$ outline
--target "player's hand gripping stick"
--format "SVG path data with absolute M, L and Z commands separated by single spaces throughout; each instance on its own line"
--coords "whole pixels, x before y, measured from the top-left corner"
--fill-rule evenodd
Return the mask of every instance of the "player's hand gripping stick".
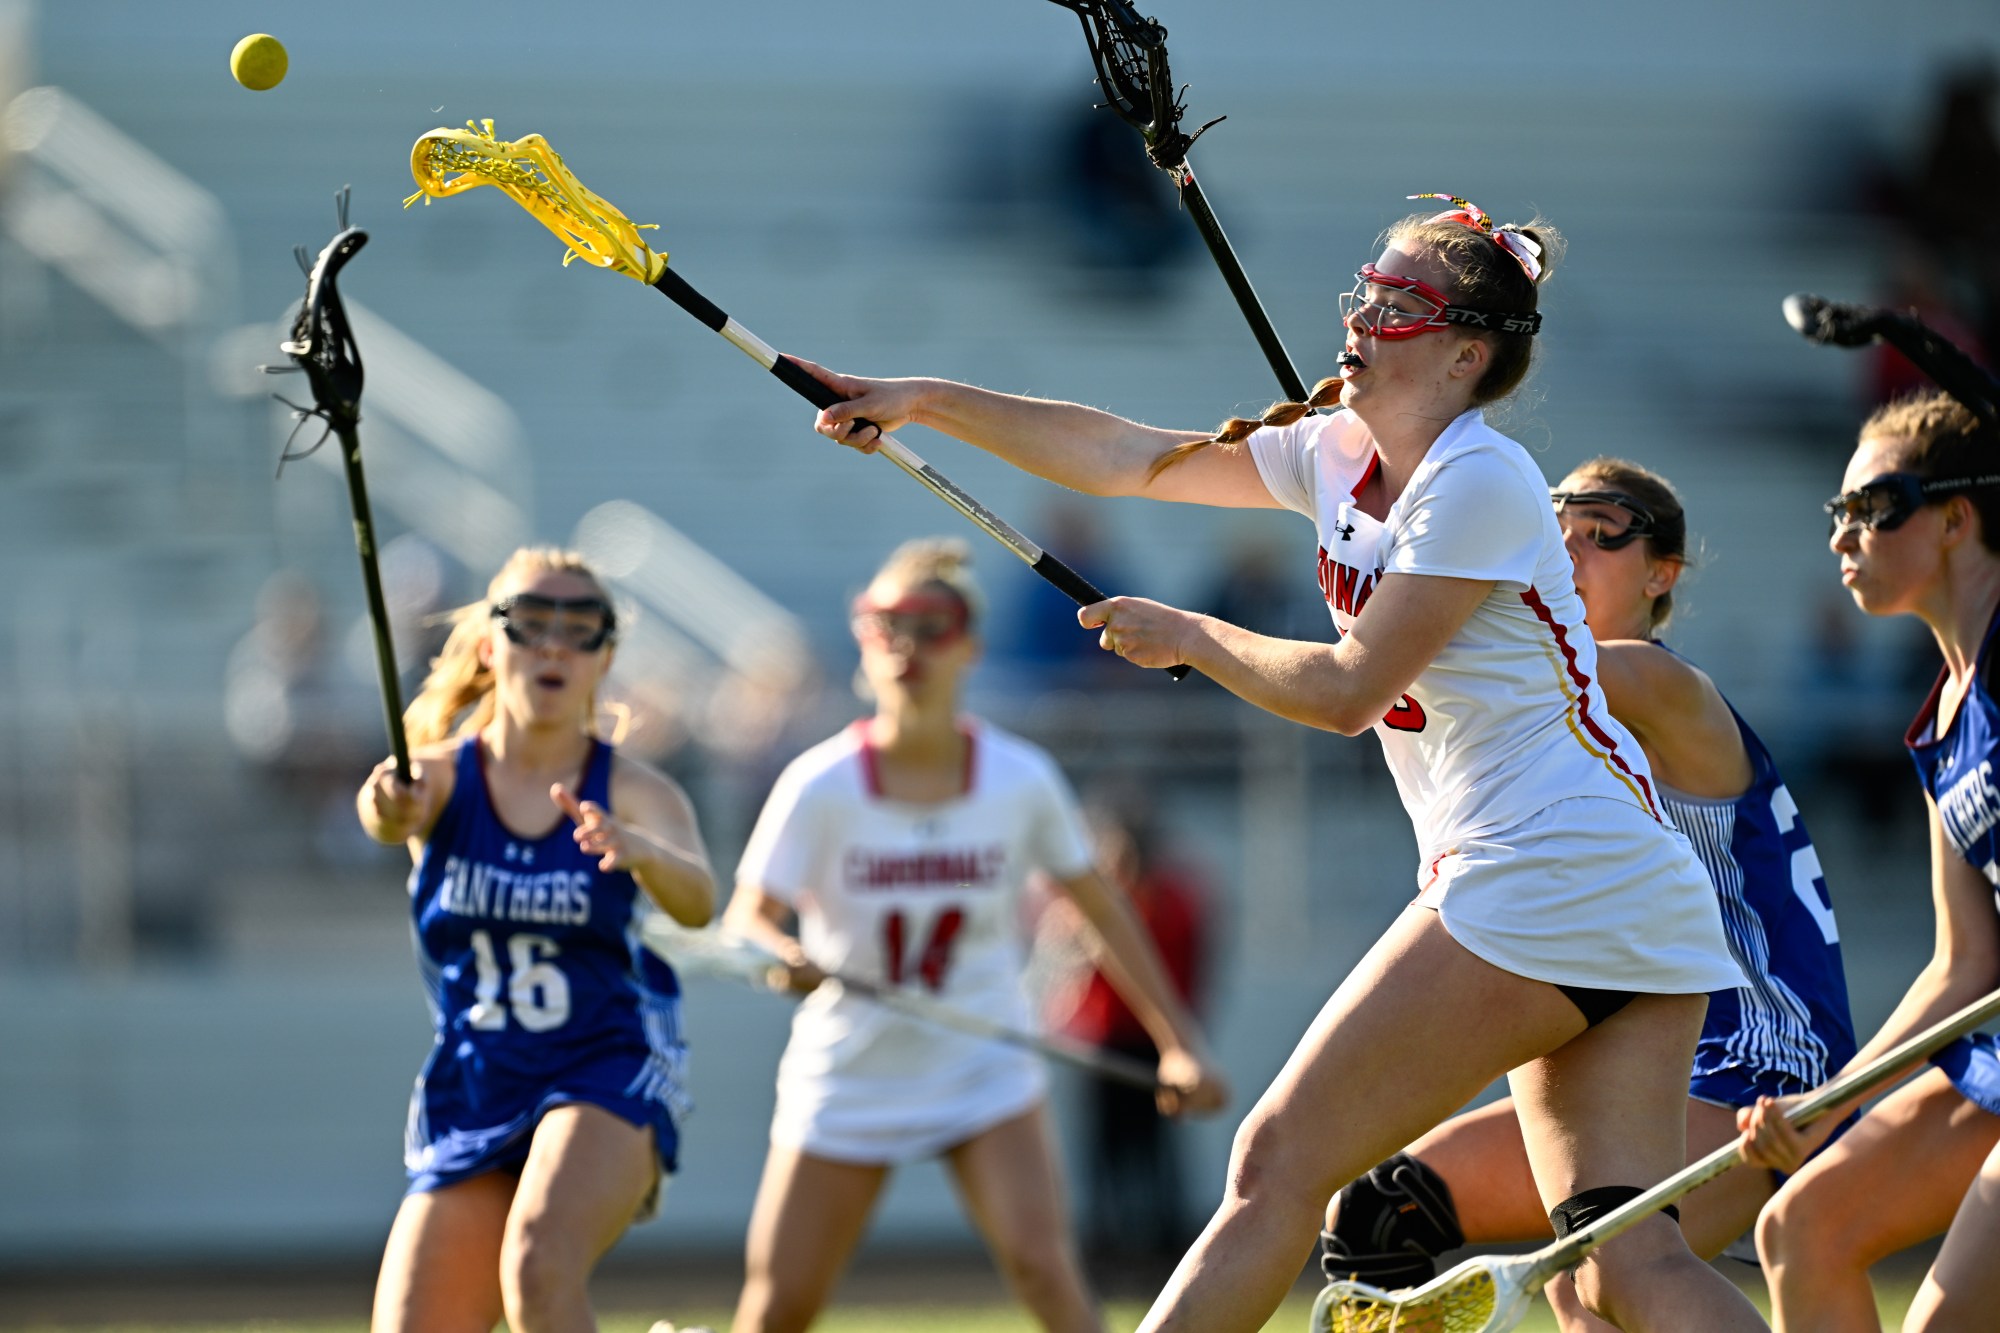
M 405 205 L 427 196 L 443 198 L 486 184 L 501 189 L 563 240 L 570 250 L 563 263 L 578 258 L 650 285 L 758 362 L 789 387 L 821 409 L 842 401 L 834 392 L 734 320 L 668 267 L 668 257 L 651 249 L 638 234 L 643 228 L 582 184 L 541 136 L 532 134 L 515 141 L 498 141 L 490 119 L 462 130 L 436 129 L 419 138 L 412 150 L 412 173 L 420 189 Z M 878 452 L 994 538 L 1081 607 L 1105 600 L 1105 594 L 1052 554 L 1038 546 L 872 422 L 856 421 L 853 428 L 878 430 Z M 1168 669 L 1174 679 L 1183 679 L 1190 669 L 1183 664 Z
M 1518 1326 L 1537 1293 L 1553 1276 L 1576 1265 L 1594 1249 L 1738 1165 L 1742 1159 L 1738 1143 L 1732 1141 L 1554 1244 L 1522 1256 L 1475 1256 L 1420 1287 L 1391 1292 L 1354 1280 L 1332 1282 L 1321 1292 L 1311 1314 L 1310 1333 L 1391 1333 L 1392 1329 L 1426 1333 L 1503 1333 Z M 2000 1016 L 2000 991 L 1996 991 L 1807 1095 L 1789 1111 L 1788 1120 L 1798 1128 L 1905 1075 L 1912 1066 L 1954 1040 Z
M 1027 1049 L 1109 1080 L 1156 1092 L 1162 1088 L 1156 1069 L 1137 1059 L 1064 1038 L 1025 1031 L 913 991 L 831 971 L 824 979 L 889 1010 L 929 1025 Z M 645 944 L 680 969 L 726 977 L 773 989 L 772 974 L 786 972 L 785 962 L 758 942 L 721 930 L 690 930 L 657 915 L 649 918 L 642 931 Z

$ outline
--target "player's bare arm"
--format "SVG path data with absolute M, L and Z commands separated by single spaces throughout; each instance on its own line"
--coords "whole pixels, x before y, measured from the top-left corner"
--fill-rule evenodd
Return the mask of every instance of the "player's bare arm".
M 628 872 L 660 907 L 679 924 L 692 927 L 704 926 L 715 913 L 715 881 L 690 801 L 677 783 L 650 767 L 621 755 L 616 760 L 611 783 L 616 816 L 594 802 L 580 800 L 562 783 L 551 787 L 551 797 L 577 825 L 574 836 L 579 848 L 598 857 L 600 870 Z
M 1209 1114 L 1223 1109 L 1230 1096 L 1228 1081 L 1210 1059 L 1196 1021 L 1179 998 L 1128 899 L 1093 869 L 1058 881 L 1092 928 L 1095 958 L 1114 987 L 1148 1031 L 1159 1051 L 1162 1109 L 1168 1113 Z
M 1726 799 L 1745 791 L 1753 779 L 1752 766 L 1731 710 L 1706 673 L 1657 644 L 1637 639 L 1598 642 L 1599 681 L 1612 714 L 1639 738 L 1658 780 L 1673 789 L 1701 798 Z
M 1841 1072 L 1864 1065 L 1911 1036 L 2000 986 L 2000 916 L 1993 911 L 1993 886 L 1948 843 L 1935 804 L 1927 799 L 1932 845 L 1933 893 L 1936 920 L 1934 953 L 1886 1021 Z M 1777 1113 L 1798 1099 L 1760 1099 L 1756 1106 L 1739 1111 L 1738 1126 L 1746 1131 L 1742 1149 L 1748 1161 L 1790 1172 L 1831 1134 L 1833 1127 L 1864 1099 L 1836 1108 L 1807 1130 L 1792 1130 Z
M 824 973 L 809 961 L 797 937 L 797 915 L 786 903 L 766 893 L 756 884 L 738 882 L 724 911 L 722 924 L 725 930 L 762 946 L 782 962 L 782 987 L 801 993 L 812 991 L 824 980 Z M 780 979 L 774 979 L 771 984 L 778 985 Z
M 1353 736 L 1365 731 L 1388 712 L 1493 589 L 1493 581 L 1398 573 L 1385 575 L 1349 633 L 1336 645 L 1271 638 L 1221 621 L 1137 598 L 1114 598 L 1082 610 L 1078 620 L 1088 628 L 1100 628 L 1103 646 L 1143 666 L 1163 667 L 1185 662 L 1252 704 L 1293 721 Z
M 1233 508 L 1277 508 L 1247 450 L 1239 446 L 1203 450 L 1155 476 L 1153 467 L 1173 446 L 1209 437 L 1204 433 L 1151 427 L 1081 404 L 1008 395 L 940 379 L 868 379 L 839 375 L 802 362 L 829 387 L 853 397 L 820 412 L 816 426 L 823 434 L 867 452 L 874 448 L 874 432 L 851 432 L 851 422 L 861 417 L 891 432 L 912 421 L 976 446 L 1036 475 L 1090 495 L 1132 496 Z
M 394 757 L 384 759 L 371 772 L 357 795 L 357 813 L 365 833 L 374 841 L 388 845 L 408 843 L 414 858 L 454 791 L 456 772 L 451 761 L 457 742 L 449 741 L 416 748 L 411 757 L 411 781 L 406 784 L 397 777 Z

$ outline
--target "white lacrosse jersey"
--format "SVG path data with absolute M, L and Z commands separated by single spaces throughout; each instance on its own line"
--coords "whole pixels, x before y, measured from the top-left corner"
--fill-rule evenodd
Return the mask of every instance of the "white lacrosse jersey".
M 736 877 L 798 912 L 802 948 L 815 965 L 899 987 L 1019 1028 L 1034 1026 L 1024 987 L 1023 889 L 1034 870 L 1069 879 L 1093 866 L 1090 839 L 1068 783 L 1045 752 L 987 723 L 967 720 L 970 755 L 964 793 L 946 802 L 916 804 L 883 797 L 864 720 L 794 759 L 778 779 L 747 844 Z M 1043 1097 L 1043 1074 L 1035 1057 L 1017 1048 L 924 1024 L 844 992 L 837 983 L 823 986 L 801 1001 L 781 1067 L 774 1137 L 841 1160 L 892 1162 L 933 1154 L 1025 1109 Z
M 1663 817 L 1646 758 L 1635 738 L 1610 714 L 1596 677 L 1596 654 L 1544 478 L 1520 445 L 1490 428 L 1476 408 L 1460 416 L 1439 436 L 1381 522 L 1360 511 L 1354 500 L 1380 463 L 1371 433 L 1349 410 L 1252 434 L 1251 453 L 1273 498 L 1316 521 L 1318 581 L 1338 630 L 1348 631 L 1386 573 L 1493 580 L 1493 590 L 1375 728 L 1420 845 L 1418 903 L 1438 909 L 1455 940 L 1481 957 L 1520 975 L 1561 984 L 1667 993 L 1710 991 L 1743 984 L 1727 945 L 1714 892 L 1687 842 Z
M 1439 436 L 1382 522 L 1362 513 L 1353 501 L 1379 464 L 1371 434 L 1349 410 L 1252 434 L 1251 453 L 1274 499 L 1315 520 L 1319 535 L 1318 582 L 1338 630 L 1347 633 L 1386 572 L 1494 580 L 1497 587 L 1375 728 L 1426 858 L 1467 837 L 1511 826 L 1559 799 L 1600 795 L 1637 806 L 1659 819 L 1659 804 L 1646 759 L 1635 739 L 1611 716 L 1596 681 L 1595 650 L 1544 478 L 1520 445 L 1490 428 L 1476 408 L 1459 417 Z

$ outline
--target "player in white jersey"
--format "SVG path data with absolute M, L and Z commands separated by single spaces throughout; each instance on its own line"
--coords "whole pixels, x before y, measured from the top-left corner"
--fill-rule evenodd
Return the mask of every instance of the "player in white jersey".
M 1480 410 L 1520 384 L 1540 322 L 1537 288 L 1559 240 L 1547 226 L 1497 227 L 1476 207 L 1455 198 L 1451 210 L 1398 223 L 1347 301 L 1341 378 L 1322 381 L 1308 404 L 1285 404 L 1210 436 L 1150 428 L 1083 406 L 1017 398 L 938 380 L 867 380 L 819 372 L 844 401 L 820 412 L 819 430 L 860 448 L 911 420 L 934 427 L 1075 490 L 1247 508 L 1289 508 L 1311 517 L 1319 533 L 1318 577 L 1343 638 L 1337 645 L 1276 640 L 1140 598 L 1112 598 L 1079 613 L 1105 647 L 1144 667 L 1189 664 L 1248 701 L 1284 717 L 1348 734 L 1375 729 L 1418 834 L 1418 897 L 1348 977 L 1239 1130 L 1222 1204 L 1141 1327 L 1221 1333 L 1262 1328 L 1312 1250 L 1327 1197 L 1509 1073 L 1538 1190 L 1559 1232 L 1582 1225 L 1683 1165 L 1686 1083 L 1710 990 L 1743 984 L 1726 942 L 1716 896 L 1687 842 L 1662 820 L 1643 752 L 1604 708 L 1594 651 L 1543 477 L 1521 447 L 1487 425 Z M 1625 1329 L 1762 1327 L 1748 1301 L 1691 1253 L 1671 1216 L 1654 1216 L 1597 1251 L 1576 1270 L 1583 1304 Z M 1344 409 L 1308 420 L 1309 406 Z
M 1694 843 L 1723 906 L 1725 930 L 1751 984 L 1713 994 L 1687 1090 L 1688 1156 L 1694 1160 L 1737 1138 L 1736 1111 L 1765 1094 L 1797 1093 L 1817 1087 L 1854 1055 L 1855 1044 L 1832 905 L 1807 831 L 1768 751 L 1704 673 L 1660 642 L 1686 560 L 1687 522 L 1679 498 L 1666 479 L 1627 460 L 1598 457 L 1576 467 L 1552 492 L 1594 636 L 1606 701 L 1641 743 L 1667 812 Z M 1501 1099 L 1455 1117 L 1347 1186 L 1329 1207 L 1323 1270 L 1388 1288 L 1418 1285 L 1436 1275 L 1438 1254 L 1461 1246 L 1549 1240 L 1551 1230 L 1535 1194 L 1513 1102 Z M 1781 1180 L 1773 1170 L 1745 1168 L 1730 1172 L 1682 1200 L 1684 1230 L 1695 1253 L 1710 1258 L 1747 1232 Z M 1561 1275 L 1544 1290 L 1563 1330 L 1604 1328 L 1578 1307 L 1571 1280 Z
M 779 1071 L 771 1146 L 752 1221 L 735 1333 L 786 1333 L 807 1328 L 826 1301 L 894 1164 L 941 1155 L 1003 1272 L 1045 1329 L 1084 1333 L 1102 1328 L 1080 1274 L 1046 1121 L 1044 1076 L 1034 1056 L 1014 1047 L 925 1025 L 820 980 L 832 971 L 926 991 L 949 1005 L 1022 1028 L 1031 1025 L 1023 975 L 1022 889 L 1038 869 L 1061 885 L 1102 936 L 1108 966 L 1159 1046 L 1162 1110 L 1218 1110 L 1227 1092 L 1128 902 L 1094 871 L 1090 843 L 1067 783 L 1045 752 L 958 711 L 961 681 L 977 656 L 977 591 L 964 567 L 964 543 L 935 540 L 908 543 L 893 555 L 854 606 L 854 626 L 877 711 L 796 759 L 780 777 L 748 841 L 726 922 L 787 958 L 803 999 Z

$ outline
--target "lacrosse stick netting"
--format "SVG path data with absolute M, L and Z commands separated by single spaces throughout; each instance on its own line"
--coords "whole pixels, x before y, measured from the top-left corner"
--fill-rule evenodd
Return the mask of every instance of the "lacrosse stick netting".
M 294 367 L 266 366 L 266 371 L 281 372 L 296 368 L 306 374 L 315 404 L 309 409 L 290 403 L 301 429 L 309 418 L 321 419 L 341 450 L 389 740 L 398 778 L 407 784 L 411 775 L 392 630 L 379 572 L 377 539 L 362 465 L 358 429 L 365 372 L 337 284 L 338 274 L 368 241 L 368 233 L 349 224 L 350 193 L 344 188 L 336 197 L 338 231 L 310 264 L 303 246 L 293 252 L 307 277 L 307 292 L 287 340 L 279 345 Z M 287 445 L 279 463 L 312 454 L 326 437 L 297 454 Z
M 1174 87 L 1166 45 L 1167 29 L 1156 20 L 1144 16 L 1123 0 L 1052 0 L 1078 15 L 1108 108 L 1141 135 L 1150 161 L 1168 174 L 1288 400 L 1303 402 L 1309 394 L 1196 178 L 1186 153 L 1200 136 L 1224 118 L 1214 117 L 1189 135 L 1180 128 L 1184 89 Z
M 657 224 L 636 224 L 581 183 L 542 136 L 533 133 L 515 141 L 498 140 L 491 118 L 462 129 L 436 129 L 420 137 L 412 149 L 411 169 L 420 190 L 403 201 L 405 207 L 430 197 L 447 198 L 487 184 L 498 188 L 562 239 L 571 252 L 562 261 L 566 265 L 576 258 L 651 285 L 667 267 L 667 255 L 654 252 L 637 233 L 657 229 Z
M 650 285 L 742 351 L 801 396 L 822 409 L 839 403 L 841 397 L 728 315 L 668 266 L 667 255 L 653 251 L 637 233 L 653 224 L 634 224 L 619 210 L 583 185 L 541 136 L 532 134 L 511 142 L 497 139 L 491 119 L 460 129 L 438 129 L 421 136 L 413 147 L 410 167 L 420 190 L 405 200 L 406 207 L 421 199 L 449 197 L 486 184 L 499 188 L 562 239 L 569 251 L 565 264 L 575 257 Z M 1008 549 L 1081 607 L 1104 600 L 1106 595 L 1062 561 L 1034 543 L 874 423 L 857 418 L 852 431 L 875 430 L 877 451 Z M 1190 668 L 1180 664 L 1167 670 L 1174 679 L 1184 678 Z

